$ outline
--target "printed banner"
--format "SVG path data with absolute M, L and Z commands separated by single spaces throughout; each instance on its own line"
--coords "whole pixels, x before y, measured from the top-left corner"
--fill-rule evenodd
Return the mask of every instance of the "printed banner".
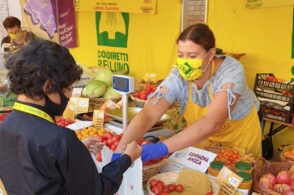
M 129 13 L 120 13 L 100 12 L 96 12 L 96 28 L 97 34 L 98 56 L 98 66 L 108 67 L 113 72 L 117 72 L 125 74 L 129 74 L 129 60 L 127 44 L 128 43 L 129 21 Z
M 245 8 L 248 9 L 254 9 L 259 8 L 270 7 L 285 6 L 294 5 L 294 1 L 292 0 L 245 0 Z
M 23 25 L 27 30 L 32 32 L 38 36 L 42 38 L 51 40 L 61 44 L 62 45 L 69 48 L 77 47 L 76 34 L 75 17 L 74 6 L 72 0 L 65 0 L 61 1 L 57 0 L 21 0 L 22 11 Z
M 59 30 L 58 28 L 59 36 L 59 41 L 62 46 L 69 48 L 73 48 L 77 46 L 76 25 L 75 14 L 73 1 L 71 0 L 59 0 L 58 3 L 58 15 L 59 23 L 58 21 Z
M 158 1 L 158 9 L 156 14 L 140 14 L 120 12 L 111 13 L 109 12 L 76 12 L 78 20 L 79 47 L 70 50 L 77 62 L 83 66 L 90 67 L 100 66 L 109 68 L 112 72 L 128 74 L 138 79 L 143 77 L 148 73 L 153 73 L 155 80 L 164 79 L 171 70 L 176 61 L 177 54 L 176 50 L 177 46 L 176 41 L 180 31 L 181 1 L 175 0 Z
M 88 1 L 82 0 L 75 0 L 75 7 L 76 11 L 93 11 L 114 12 L 119 12 L 138 13 L 153 14 L 155 13 L 156 5 L 156 1 L 158 0 L 140 0 L 142 1 L 134 0 L 122 0 L 124 1 L 118 0 L 86 0 Z

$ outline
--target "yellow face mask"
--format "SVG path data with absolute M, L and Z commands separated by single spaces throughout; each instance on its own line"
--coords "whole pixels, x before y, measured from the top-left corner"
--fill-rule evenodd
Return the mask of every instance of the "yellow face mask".
M 195 80 L 201 77 L 203 74 L 202 69 L 201 71 L 203 60 L 201 59 L 193 59 L 177 58 L 177 67 L 180 74 L 185 80 Z
M 9 38 L 10 36 L 11 40 L 15 40 L 17 36 L 16 33 L 9 33 Z

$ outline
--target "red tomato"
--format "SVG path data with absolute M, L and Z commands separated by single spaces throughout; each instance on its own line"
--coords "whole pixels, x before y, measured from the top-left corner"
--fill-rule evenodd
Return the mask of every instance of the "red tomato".
M 155 86 L 151 86 L 152 93 L 153 92 L 158 88 Z
M 116 146 L 115 145 L 111 145 L 110 148 L 113 152 L 116 148 Z
M 96 155 L 96 160 L 100 162 L 102 162 L 102 157 L 101 152 L 98 152 Z
M 169 190 L 168 186 L 165 186 L 164 190 L 163 191 L 163 192 L 168 193 L 171 191 Z
M 113 144 L 113 140 L 112 139 L 108 139 L 107 141 L 107 145 L 109 145 L 109 146 Z
M 140 92 L 136 92 L 132 94 L 133 97 L 138 98 L 139 98 L 140 94 Z
M 176 190 L 178 192 L 182 192 L 184 189 L 183 185 L 179 184 L 177 184 L 176 187 L 175 191 Z
M 168 192 L 164 192 L 159 195 L 169 195 L 169 193 Z
M 147 94 L 143 93 L 141 93 L 139 97 L 141 99 L 146 100 L 147 98 Z
M 152 187 L 156 185 L 157 185 L 158 181 L 155 179 L 151 179 L 149 183 L 151 186 Z
M 158 181 L 157 186 L 161 186 L 162 187 L 162 191 L 165 187 L 165 186 L 163 182 L 159 180 Z
M 158 187 L 160 186 L 153 186 L 151 189 L 151 190 L 154 194 L 158 195 L 163 191 Z
M 109 139 L 113 137 L 113 134 L 109 132 L 107 132 L 103 135 Z
M 121 136 L 117 135 L 115 135 L 112 139 L 115 141 L 113 142 L 118 141 L 121 139 Z
M 116 147 L 117 147 L 119 143 L 119 141 L 117 141 L 112 144 Z
M 170 192 L 171 192 L 175 191 L 176 187 L 176 185 L 174 184 L 169 184 L 168 187 Z

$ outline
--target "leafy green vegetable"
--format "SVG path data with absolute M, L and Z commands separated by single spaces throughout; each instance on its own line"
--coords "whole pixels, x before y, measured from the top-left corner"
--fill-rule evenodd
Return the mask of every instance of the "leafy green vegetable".
M 95 98 L 103 96 L 103 94 L 104 94 L 106 90 L 107 84 L 101 81 L 96 80 L 92 80 L 94 81 L 89 82 L 85 87 L 82 92 L 82 95 L 86 97 L 93 98 Z

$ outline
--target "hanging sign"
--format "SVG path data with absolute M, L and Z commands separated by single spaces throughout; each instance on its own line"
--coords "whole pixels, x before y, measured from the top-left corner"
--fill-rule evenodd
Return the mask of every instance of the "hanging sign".
M 142 1 L 134 0 L 122 0 L 124 1 L 118 0 L 86 0 L 88 1 L 82 0 L 75 0 L 75 10 L 78 11 L 93 11 L 114 12 L 119 12 L 136 13 L 153 14 L 155 13 L 156 5 L 156 0 L 140 0 Z
M 254 9 L 259 8 L 270 7 L 287 6 L 294 5 L 293 0 L 245 0 L 245 8 L 248 9 Z

